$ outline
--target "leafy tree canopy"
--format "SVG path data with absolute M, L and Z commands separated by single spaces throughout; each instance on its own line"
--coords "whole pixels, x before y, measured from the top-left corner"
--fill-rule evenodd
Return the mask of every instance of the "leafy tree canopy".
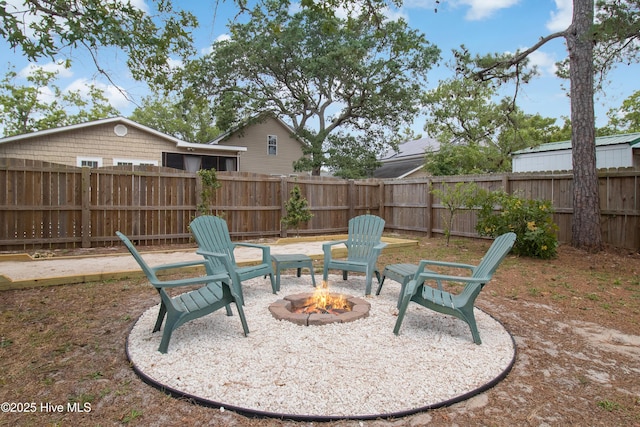
M 368 141 L 376 152 L 381 152 L 385 142 L 402 140 L 400 129 L 412 122 L 419 109 L 421 90 L 426 80 L 426 74 L 439 57 L 439 50 L 427 42 L 423 35 L 411 30 L 404 21 L 377 21 L 370 15 L 355 15 L 342 20 L 320 7 L 305 7 L 293 13 L 287 2 L 267 0 L 250 11 L 248 22 L 231 24 L 231 39 L 217 43 L 210 55 L 188 65 L 184 75 L 190 80 L 192 90 L 203 90 L 216 99 L 216 115 L 220 129 L 226 129 L 249 117 L 269 110 L 291 124 L 296 134 L 308 143 L 304 153 L 309 157 L 296 164 L 297 170 L 309 170 L 318 175 L 322 166 L 329 164 L 330 141 L 326 137 L 339 129 L 358 136 L 350 139 L 332 139 L 342 143 Z M 337 156 L 341 149 L 334 147 L 333 154 Z
M 618 108 L 611 109 L 607 114 L 609 121 L 606 129 L 610 134 L 623 133 L 640 132 L 640 90 L 635 92 L 622 102 L 622 105 Z
M 135 78 L 161 85 L 168 70 L 168 59 L 170 54 L 187 55 L 193 53 L 191 29 L 197 26 L 197 20 L 191 13 L 174 10 L 170 0 L 161 0 L 149 2 L 156 9 L 147 11 L 128 1 L 116 0 L 112 1 L 90 0 L 68 1 L 44 0 L 26 0 L 22 2 L 2 2 L 0 9 L 0 36 L 8 42 L 11 48 L 21 50 L 31 62 L 45 57 L 57 61 L 65 59 L 69 62 L 74 51 L 80 50 L 89 55 L 99 72 L 110 78 L 101 61 L 100 49 L 117 47 L 126 53 L 127 63 Z
M 338 132 L 328 136 L 327 140 L 328 144 L 327 157 L 327 161 L 326 165 L 335 176 L 347 179 L 359 179 L 371 177 L 376 169 L 382 164 L 376 157 L 377 149 L 377 145 L 376 141 L 366 140 L 364 137 L 358 138 L 352 135 L 347 135 L 342 132 Z M 302 159 L 302 162 L 308 159 Z
M 27 76 L 28 86 L 21 86 L 16 83 L 17 72 L 10 70 L 0 82 L 0 126 L 5 137 L 58 127 L 81 123 L 88 121 L 116 116 L 120 113 L 111 106 L 101 90 L 93 85 L 87 85 L 88 94 L 83 94 L 78 91 L 63 92 L 54 82 L 58 73 L 36 68 Z
M 438 87 L 426 93 L 424 99 L 427 116 L 425 130 L 442 143 L 439 151 L 427 153 L 425 168 L 432 175 L 452 175 L 478 173 L 503 172 L 511 170 L 511 153 L 523 148 L 553 141 L 555 137 L 559 136 L 560 128 L 554 125 L 556 119 L 526 114 L 515 105 L 514 99 L 506 97 L 496 102 L 497 86 L 490 81 L 486 81 L 458 78 L 441 81 Z
M 215 125 L 212 108 L 205 99 L 191 99 L 187 101 L 171 95 L 163 95 L 156 93 L 142 100 L 142 105 L 133 111 L 130 118 L 137 122 L 169 135 L 173 136 L 184 141 L 198 143 L 208 143 L 221 133 Z

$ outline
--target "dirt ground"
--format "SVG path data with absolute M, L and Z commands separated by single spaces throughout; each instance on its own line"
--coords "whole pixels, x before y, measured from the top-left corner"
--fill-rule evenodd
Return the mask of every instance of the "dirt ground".
M 143 382 L 132 370 L 126 358 L 124 345 L 129 330 L 139 315 L 157 302 L 157 293 L 142 278 L 0 292 L 0 402 L 3 406 L 0 425 L 38 426 L 113 425 L 151 426 L 156 425 L 269 426 L 433 426 L 640 426 L 640 254 L 615 249 L 592 255 L 563 245 L 556 260 L 546 261 L 508 256 L 477 300 L 479 306 L 502 322 L 514 337 L 517 347 L 516 363 L 508 376 L 490 390 L 458 404 L 397 419 L 362 421 L 347 420 L 324 423 L 294 422 L 285 420 L 248 418 L 230 411 L 198 406 L 188 401 L 170 397 Z M 449 246 L 440 238 L 420 239 L 419 249 L 403 249 L 381 256 L 379 265 L 428 259 L 452 260 L 476 264 L 488 247 L 490 242 L 465 239 L 453 239 Z M 429 369 L 428 365 L 407 367 L 398 360 L 398 366 L 390 367 L 411 381 L 411 369 Z M 383 292 L 400 289 L 386 283 Z

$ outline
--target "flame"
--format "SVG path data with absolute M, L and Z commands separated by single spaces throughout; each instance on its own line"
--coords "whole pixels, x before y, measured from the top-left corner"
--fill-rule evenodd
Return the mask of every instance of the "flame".
M 345 296 L 340 294 L 333 294 L 329 292 L 328 282 L 322 281 L 321 285 L 315 290 L 313 295 L 308 299 L 304 305 L 307 309 L 306 311 L 314 310 L 322 312 L 331 312 L 337 310 L 351 310 L 351 305 L 347 300 Z

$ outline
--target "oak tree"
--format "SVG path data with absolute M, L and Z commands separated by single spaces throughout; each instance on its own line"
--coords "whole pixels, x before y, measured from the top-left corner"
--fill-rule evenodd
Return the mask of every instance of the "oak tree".
M 251 9 L 248 21 L 233 23 L 230 27 L 231 39 L 214 44 L 212 54 L 186 67 L 187 73 L 197 77 L 192 86 L 206 90 L 215 101 L 218 126 L 223 129 L 268 110 L 291 125 L 295 133 L 307 144 L 304 150 L 305 157 L 294 165 L 297 170 L 308 170 L 318 176 L 321 168 L 330 162 L 328 137 L 340 130 L 356 138 L 338 140 L 342 144 L 354 141 L 369 141 L 371 149 L 381 152 L 386 143 L 402 140 L 401 130 L 411 123 L 418 112 L 421 92 L 426 80 L 426 73 L 439 58 L 439 49 L 428 42 L 423 35 L 409 28 L 405 21 L 375 20 L 375 14 L 359 14 L 341 18 L 322 8 L 313 7 L 292 11 L 286 2 L 268 0 Z M 339 155 L 341 150 L 333 148 L 332 155 Z

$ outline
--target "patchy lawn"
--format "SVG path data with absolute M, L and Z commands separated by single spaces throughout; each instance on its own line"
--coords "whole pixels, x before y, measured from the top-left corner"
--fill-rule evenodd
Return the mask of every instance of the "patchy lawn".
M 614 250 L 591 255 L 563 245 L 556 260 L 545 261 L 509 256 L 477 300 L 477 305 L 500 320 L 513 335 L 518 346 L 516 363 L 507 378 L 490 390 L 460 404 L 396 420 L 344 421 L 321 424 L 328 426 L 390 426 L 509 425 L 621 425 L 640 426 L 640 254 Z M 250 419 L 231 412 L 198 406 L 187 401 L 171 398 L 141 381 L 133 372 L 126 359 L 124 345 L 129 330 L 139 315 L 158 301 L 156 291 L 142 279 L 0 292 L 0 402 L 14 402 L 13 409 L 22 411 L 0 414 L 0 425 L 187 425 L 292 426 L 312 424 L 269 419 Z M 444 238 L 420 239 L 419 249 L 403 249 L 381 256 L 378 265 L 417 261 L 424 258 L 477 263 L 491 242 L 456 238 L 446 248 Z M 383 292 L 397 291 L 398 286 L 386 283 Z M 67 403 L 76 409 L 80 408 L 91 412 L 67 412 Z M 398 374 L 407 368 L 399 360 Z

